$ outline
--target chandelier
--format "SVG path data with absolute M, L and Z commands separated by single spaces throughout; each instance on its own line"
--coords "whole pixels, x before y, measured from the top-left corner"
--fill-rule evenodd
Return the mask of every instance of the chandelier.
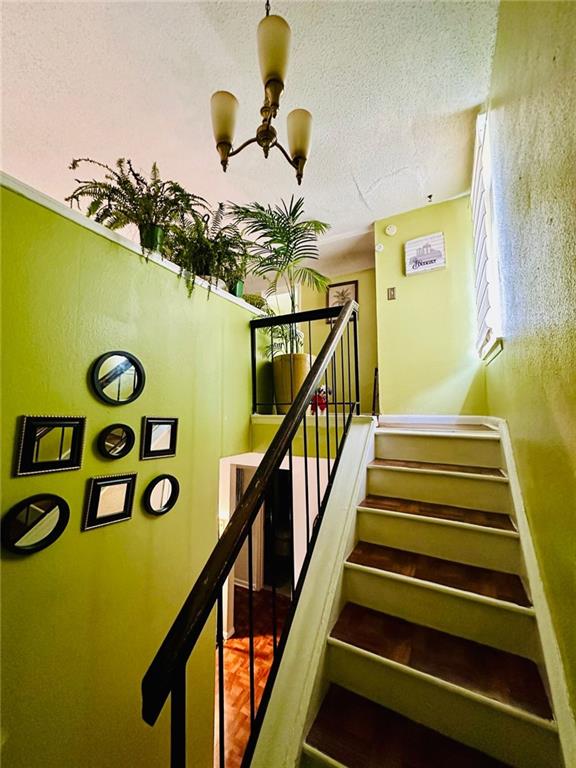
M 270 2 L 266 0 L 266 16 L 259 22 L 257 35 L 259 62 L 264 88 L 264 102 L 260 112 L 262 119 L 255 136 L 233 150 L 233 143 L 238 102 L 234 95 L 227 91 L 216 91 L 211 98 L 211 113 L 214 136 L 222 167 L 226 171 L 229 159 L 251 144 L 257 143 L 262 149 L 267 159 L 270 149 L 276 147 L 296 171 L 296 175 L 299 185 L 302 179 L 304 166 L 309 152 L 312 116 L 306 109 L 295 109 L 288 114 L 287 121 L 289 152 L 278 142 L 276 130 L 271 122 L 278 114 L 280 98 L 283 91 L 288 60 L 291 31 L 287 22 L 279 15 L 270 15 Z

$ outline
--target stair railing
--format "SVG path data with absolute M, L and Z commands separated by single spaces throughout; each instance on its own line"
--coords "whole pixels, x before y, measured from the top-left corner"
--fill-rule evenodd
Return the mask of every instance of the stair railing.
M 358 304 L 351 300 L 344 306 L 280 316 L 259 318 L 251 322 L 253 393 L 253 410 L 257 410 L 256 355 L 257 333 L 259 329 L 288 331 L 291 338 L 297 333 L 306 340 L 311 360 L 313 347 L 312 323 L 319 320 L 327 337 L 238 504 L 230 520 L 155 656 L 142 681 L 143 720 L 153 726 L 170 695 L 171 702 L 171 768 L 186 768 L 186 664 L 206 623 L 216 606 L 216 623 L 218 719 L 217 739 L 220 768 L 226 768 L 226 719 L 233 719 L 234 712 L 226 707 L 224 622 L 223 617 L 223 588 L 243 547 L 247 547 L 248 573 L 248 613 L 250 730 L 247 734 L 242 766 L 249 766 L 253 753 L 322 520 L 352 417 L 359 411 L 358 334 Z M 270 547 L 272 561 L 270 591 L 263 594 L 270 602 L 273 657 L 263 692 L 259 693 L 255 684 L 256 665 L 254 635 L 255 622 L 253 528 L 264 502 L 273 537 L 278 532 L 279 502 L 288 518 L 289 558 L 288 598 L 280 594 L 280 558 L 274 546 Z M 289 492 L 279 499 L 278 476 L 283 467 L 289 469 Z M 305 539 L 304 555 L 296 553 L 295 535 Z M 301 525 L 294 524 L 294 514 L 304 518 Z M 297 467 L 300 480 L 296 483 L 294 471 Z

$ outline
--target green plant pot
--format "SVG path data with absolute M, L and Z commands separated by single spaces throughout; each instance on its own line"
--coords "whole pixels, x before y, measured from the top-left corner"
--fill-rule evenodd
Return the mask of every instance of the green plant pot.
M 242 297 L 244 292 L 244 280 L 239 280 L 234 283 L 229 285 L 228 290 L 231 294 L 237 297 Z
M 165 233 L 163 228 L 153 224 L 144 224 L 139 225 L 140 241 L 142 247 L 149 251 L 156 251 L 161 252 L 162 246 L 164 241 Z

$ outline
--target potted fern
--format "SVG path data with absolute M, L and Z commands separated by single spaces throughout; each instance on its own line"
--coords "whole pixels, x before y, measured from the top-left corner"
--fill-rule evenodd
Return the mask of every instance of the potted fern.
M 169 259 L 179 266 L 181 275 L 185 277 L 187 287 L 190 296 L 194 287 L 196 276 L 201 277 L 208 282 L 210 288 L 220 282 L 233 294 L 237 281 L 243 281 L 247 270 L 248 258 L 247 244 L 238 227 L 232 222 L 226 220 L 226 207 L 221 202 L 215 210 L 200 217 L 196 217 L 170 229 L 166 242 L 166 254 Z
M 140 172 L 136 171 L 130 159 L 119 158 L 114 167 L 88 158 L 79 158 L 72 161 L 70 169 L 75 170 L 82 164 L 91 164 L 105 171 L 103 180 L 91 179 L 76 179 L 78 186 L 66 200 L 80 209 L 82 200 L 90 200 L 85 214 L 115 231 L 131 224 L 138 226 L 142 248 L 145 254 L 155 250 L 164 254 L 164 241 L 169 228 L 177 223 L 182 224 L 189 219 L 196 220 L 207 207 L 204 199 L 188 192 L 175 181 L 162 181 L 156 162 L 152 166 L 150 179 L 146 179 Z
M 325 290 L 330 280 L 310 265 L 309 260 L 318 260 L 318 236 L 326 232 L 330 225 L 317 220 L 304 218 L 304 199 L 291 197 L 290 202 L 281 201 L 280 205 L 273 206 L 254 203 L 245 206 L 235 205 L 232 210 L 239 225 L 243 227 L 243 235 L 250 237 L 251 272 L 266 279 L 269 284 L 267 295 L 276 293 L 284 287 L 289 294 L 292 314 L 296 312 L 298 286 L 305 285 L 317 291 Z M 274 328 L 269 352 L 273 359 L 273 370 L 276 405 L 278 413 L 287 413 L 294 396 L 301 386 L 311 367 L 310 356 L 301 352 L 303 345 L 303 334 L 293 325 Z

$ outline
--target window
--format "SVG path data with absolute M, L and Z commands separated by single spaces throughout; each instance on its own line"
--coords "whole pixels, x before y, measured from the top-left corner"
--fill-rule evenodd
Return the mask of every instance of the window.
M 498 261 L 493 232 L 492 186 L 488 121 L 486 114 L 480 114 L 477 120 L 474 165 L 473 169 L 471 198 L 473 227 L 473 240 L 475 259 L 475 289 L 477 312 L 477 351 L 481 358 L 485 359 L 495 351 L 496 347 L 501 346 L 501 311 Z

